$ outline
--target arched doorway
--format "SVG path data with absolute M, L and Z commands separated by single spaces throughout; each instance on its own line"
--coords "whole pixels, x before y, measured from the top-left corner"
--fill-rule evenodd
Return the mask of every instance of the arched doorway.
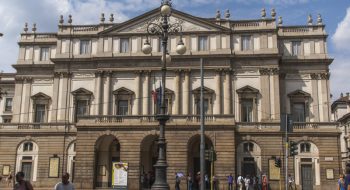
M 300 185 L 300 189 L 311 189 L 315 186 L 317 186 L 321 185 L 320 167 L 320 163 L 319 152 L 318 147 L 313 143 L 309 141 L 301 141 L 298 145 L 298 153 L 299 154 L 294 157 L 295 177 L 295 183 L 296 185 Z
M 71 176 L 70 179 L 73 183 L 74 182 L 75 176 L 75 165 L 76 159 L 75 161 L 76 155 L 76 143 L 75 141 L 73 142 L 68 146 L 67 153 L 67 171 L 70 175 Z
M 248 175 L 253 176 L 260 176 L 261 174 L 261 148 L 254 142 L 250 141 L 246 141 L 241 143 L 240 143 L 237 148 L 237 174 L 242 176 L 245 177 Z
M 198 182 L 196 182 L 196 175 L 199 171 L 200 173 L 200 135 L 196 135 L 192 137 L 191 137 L 188 143 L 187 154 L 188 155 L 187 159 L 188 173 L 191 173 L 193 176 L 195 181 L 194 185 L 194 189 L 198 188 Z M 210 150 L 213 148 L 213 144 L 211 140 L 206 136 L 205 137 L 205 150 Z M 206 160 L 205 163 L 205 167 L 206 173 L 210 179 L 211 173 L 210 161 Z
M 37 180 L 38 166 L 38 156 L 39 148 L 37 144 L 35 142 L 31 141 L 24 141 L 19 145 L 17 150 L 16 173 L 20 171 L 24 172 L 25 176 L 24 177 L 25 180 L 34 182 Z
M 95 169 L 95 186 L 98 187 L 111 187 L 112 183 L 112 162 L 116 162 L 120 161 L 120 145 L 118 140 L 112 135 L 106 135 L 101 137 L 96 141 L 95 150 L 95 162 L 96 160 Z
M 148 135 L 142 140 L 141 145 L 141 150 L 140 154 L 141 158 L 140 157 L 141 162 L 140 169 L 140 185 L 141 189 L 150 189 L 150 188 L 154 182 L 155 176 L 155 170 L 154 166 L 156 163 L 158 159 L 158 135 Z

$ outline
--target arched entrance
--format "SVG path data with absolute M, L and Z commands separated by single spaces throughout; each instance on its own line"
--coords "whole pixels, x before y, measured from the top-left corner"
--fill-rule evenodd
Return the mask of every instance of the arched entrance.
M 95 150 L 95 186 L 98 187 L 111 187 L 112 181 L 112 162 L 116 162 L 120 161 L 120 146 L 119 142 L 114 135 L 106 135 L 101 137 L 96 141 Z
M 250 141 L 246 141 L 241 143 L 240 143 L 237 148 L 237 174 L 242 176 L 245 177 L 248 175 L 253 176 L 260 176 L 261 174 L 261 148 L 254 142 Z
M 191 138 L 188 143 L 187 153 L 188 157 L 187 161 L 188 171 L 188 172 L 192 174 L 195 180 L 194 187 L 195 189 L 198 188 L 196 180 L 196 175 L 199 171 L 200 173 L 200 135 L 196 135 L 192 137 Z M 205 150 L 211 150 L 213 146 L 213 144 L 211 140 L 206 136 L 205 137 Z M 211 173 L 212 172 L 211 170 L 210 163 L 207 159 L 205 162 L 205 167 L 206 173 L 210 179 Z
M 150 189 L 151 185 L 154 183 L 155 175 L 155 170 L 154 166 L 158 159 L 158 135 L 148 135 L 142 140 L 141 145 L 141 150 L 140 154 L 141 158 L 140 157 L 141 162 L 140 169 L 140 183 L 141 189 Z

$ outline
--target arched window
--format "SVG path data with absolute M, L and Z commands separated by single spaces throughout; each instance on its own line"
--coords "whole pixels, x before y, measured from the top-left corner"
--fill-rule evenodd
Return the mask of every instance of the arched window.
M 25 144 L 24 142 L 23 148 L 23 152 L 28 152 L 33 151 L 33 143 L 31 142 L 26 142 Z
M 244 152 L 253 152 L 254 150 L 254 144 L 250 142 L 247 142 L 243 144 L 243 148 Z
M 311 144 L 309 143 L 301 143 L 300 146 L 300 152 L 303 153 L 310 153 L 311 149 Z

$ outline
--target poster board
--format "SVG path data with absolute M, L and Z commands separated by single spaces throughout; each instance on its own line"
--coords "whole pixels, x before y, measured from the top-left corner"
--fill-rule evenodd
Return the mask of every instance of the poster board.
M 2 175 L 4 176 L 8 176 L 10 173 L 10 165 L 4 165 L 2 171 Z
M 275 164 L 275 160 L 273 159 L 269 159 L 269 180 L 280 180 L 280 168 L 276 167 Z
M 326 169 L 326 178 L 329 179 L 334 179 L 334 170 L 332 169 Z
M 127 189 L 128 179 L 128 163 L 122 162 L 112 162 L 112 185 L 113 189 L 120 190 L 125 190 Z
M 51 178 L 58 178 L 59 176 L 59 166 L 60 158 L 58 157 L 50 157 L 49 160 L 49 173 L 48 177 Z

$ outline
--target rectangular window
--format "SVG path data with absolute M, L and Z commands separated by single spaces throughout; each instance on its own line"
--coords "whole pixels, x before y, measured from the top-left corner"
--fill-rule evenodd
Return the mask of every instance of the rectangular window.
M 8 112 L 12 111 L 12 105 L 13 99 L 11 98 L 6 98 L 5 103 L 5 112 Z
M 248 36 L 242 36 L 242 42 L 241 47 L 242 51 L 252 50 L 253 49 L 252 44 L 252 38 L 249 34 Z
M 22 164 L 21 171 L 25 174 L 24 176 L 24 180 L 29 181 L 31 180 L 32 172 L 32 162 L 22 162 Z
M 90 40 L 81 40 L 80 43 L 80 54 L 89 54 L 90 52 Z
M 208 49 L 208 37 L 206 36 L 199 36 L 198 39 L 198 51 L 207 51 Z
M 88 109 L 89 107 L 88 100 L 77 100 L 76 103 L 76 116 L 81 116 L 88 115 Z
M 299 41 L 293 41 L 292 44 L 292 56 L 302 55 L 301 54 L 301 42 Z
M 253 120 L 253 100 L 251 99 L 242 99 L 241 106 L 241 121 L 244 122 L 252 122 Z
M 35 116 L 34 120 L 35 118 L 34 122 L 38 123 L 42 123 L 45 122 L 45 118 L 46 106 L 45 104 L 36 104 L 35 107 Z
M 204 114 L 208 114 L 209 106 L 209 99 L 205 99 L 204 97 L 203 101 L 204 107 Z M 200 99 L 198 99 L 197 102 L 198 102 L 197 105 L 197 113 L 199 116 L 200 112 Z
M 162 40 L 160 37 L 158 40 L 158 52 L 163 52 L 163 49 Z
M 3 121 L 3 123 L 11 123 L 11 119 L 9 118 L 4 118 Z
M 49 54 L 50 48 L 46 47 L 42 47 L 40 51 L 40 61 L 45 61 L 49 60 Z
M 128 112 L 128 100 L 119 100 L 118 102 L 118 106 L 117 115 L 126 115 L 130 114 Z
M 294 103 L 293 106 L 293 118 L 294 122 L 305 122 L 306 118 L 305 120 L 305 104 L 303 103 Z
M 129 52 L 129 38 L 121 38 L 120 41 L 120 53 L 125 53 Z

